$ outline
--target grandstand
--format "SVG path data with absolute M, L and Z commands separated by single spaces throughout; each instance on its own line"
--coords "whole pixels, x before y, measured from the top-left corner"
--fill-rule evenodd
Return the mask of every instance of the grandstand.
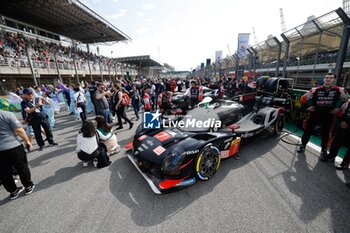
M 125 75 L 136 75 L 138 67 L 90 52 L 89 45 L 95 43 L 102 43 L 126 41 L 131 41 L 129 37 L 96 13 L 79 1 L 73 0 L 13 0 L 11 1 L 3 1 L 0 10 L 0 80 L 2 92 L 23 85 L 23 86 L 58 83 L 58 81 L 66 83 L 76 83 L 83 81 L 111 79 L 116 76 Z
M 311 19 L 305 23 L 282 33 L 279 37 L 271 37 L 266 40 L 248 48 L 248 56 L 240 59 L 235 55 L 226 57 L 218 64 L 213 64 L 196 70 L 193 75 L 206 76 L 216 76 L 216 74 L 225 75 L 238 75 L 239 78 L 244 75 L 255 76 L 263 75 L 288 77 L 296 79 L 296 88 L 307 89 L 317 84 L 326 72 L 331 69 L 337 74 L 337 83 L 350 89 L 350 83 L 349 79 L 350 71 L 350 50 L 348 47 L 350 32 L 349 26 L 350 22 L 349 18 L 342 8 L 338 8 L 317 18 Z

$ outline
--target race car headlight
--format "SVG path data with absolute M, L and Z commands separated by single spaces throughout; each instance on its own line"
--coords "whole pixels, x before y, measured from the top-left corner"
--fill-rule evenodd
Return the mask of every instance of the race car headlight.
M 180 173 L 180 167 L 182 162 L 186 155 L 185 154 L 183 149 L 176 147 L 163 159 L 162 166 L 161 168 L 164 174 L 169 175 L 179 175 Z

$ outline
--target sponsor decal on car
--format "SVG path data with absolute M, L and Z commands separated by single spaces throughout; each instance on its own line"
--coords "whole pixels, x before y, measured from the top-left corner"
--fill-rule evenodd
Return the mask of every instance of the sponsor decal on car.
M 153 151 L 155 154 L 159 156 L 160 155 L 165 151 L 165 148 L 161 146 L 157 146 L 159 147 L 156 147 Z
M 154 144 L 151 140 L 147 140 L 146 143 L 151 146 L 154 146 Z
M 147 136 L 148 135 L 143 135 L 139 137 L 138 140 L 140 141 L 144 140 Z
M 192 151 L 187 151 L 182 154 L 189 155 L 199 153 L 199 150 L 194 150 Z
M 231 145 L 229 151 L 229 155 L 231 156 L 239 152 L 239 150 L 241 138 L 237 137 L 239 138 L 237 138 L 231 142 Z
M 154 138 L 156 138 L 160 141 L 162 142 L 172 137 L 170 134 L 164 131 L 159 133 L 155 135 L 154 134 Z
M 229 157 L 229 150 L 228 150 L 221 151 L 221 155 L 220 153 L 221 158 L 225 158 Z

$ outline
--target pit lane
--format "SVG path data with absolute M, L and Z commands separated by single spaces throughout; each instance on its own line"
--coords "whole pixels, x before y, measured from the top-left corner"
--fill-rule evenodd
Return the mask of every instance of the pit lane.
M 75 121 L 63 111 L 57 119 L 57 127 L 53 131 L 56 142 L 60 143 L 59 147 L 46 147 L 43 152 L 35 151 L 28 154 L 33 180 L 36 184 L 36 190 L 29 196 L 21 195 L 16 201 L 9 201 L 7 192 L 0 186 L 0 232 L 137 232 L 348 232 L 350 224 L 347 219 L 350 213 L 349 188 L 344 183 L 350 183 L 350 171 L 336 171 L 332 164 L 319 162 L 317 147 L 307 147 L 305 154 L 297 155 L 295 146 L 285 144 L 276 137 L 263 135 L 243 144 L 240 152 L 241 160 L 229 159 L 221 163 L 219 170 L 213 178 L 206 182 L 200 182 L 184 190 L 166 195 L 155 195 L 144 180 L 123 153 L 111 157 L 112 163 L 109 167 L 98 170 L 92 166 L 84 168 L 75 153 L 76 136 L 80 126 L 80 121 Z M 134 134 L 135 129 L 118 131 L 118 140 L 121 145 L 126 145 Z M 293 137 L 288 139 L 297 142 Z M 127 113 L 133 118 L 132 112 Z

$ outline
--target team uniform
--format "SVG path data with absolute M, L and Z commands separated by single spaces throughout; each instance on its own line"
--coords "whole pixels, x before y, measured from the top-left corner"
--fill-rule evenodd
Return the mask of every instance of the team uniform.
M 151 109 L 150 96 L 146 93 L 144 93 L 143 98 L 144 106 L 144 110 L 146 111 L 150 111 Z
M 309 140 L 311 135 L 313 132 L 316 125 L 320 125 L 322 128 L 322 139 L 321 141 L 322 153 L 326 153 L 327 149 L 327 144 L 330 132 L 331 127 L 334 119 L 334 115 L 330 113 L 333 110 L 340 107 L 344 101 L 346 101 L 348 97 L 346 90 L 343 88 L 336 86 L 329 87 L 319 86 L 310 90 L 302 96 L 301 101 L 304 105 L 311 106 L 315 106 L 315 111 L 309 112 L 307 117 L 304 122 L 303 129 L 304 127 L 304 133 L 302 137 L 302 147 L 306 148 L 305 147 Z
M 331 146 L 329 155 L 326 157 L 325 161 L 330 160 L 334 160 L 338 153 L 340 147 L 343 146 L 347 148 L 347 151 L 342 163 L 341 164 L 338 168 L 342 169 L 346 169 L 349 167 L 350 159 L 350 139 L 349 141 L 350 133 L 350 102 L 348 101 L 342 105 L 341 109 L 340 122 L 344 122 L 346 123 L 348 127 L 347 128 L 343 128 L 339 127 L 337 130 L 336 134 Z

